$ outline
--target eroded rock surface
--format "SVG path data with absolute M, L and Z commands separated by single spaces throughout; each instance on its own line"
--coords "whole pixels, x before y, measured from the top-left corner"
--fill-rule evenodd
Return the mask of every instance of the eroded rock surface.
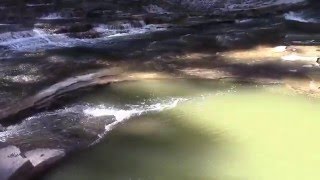
M 35 175 L 42 172 L 46 170 L 53 165 L 63 158 L 66 155 L 64 150 L 60 149 L 34 149 L 36 150 L 32 150 L 25 153 L 25 157 L 31 162 L 34 167 L 33 170 L 33 174 Z

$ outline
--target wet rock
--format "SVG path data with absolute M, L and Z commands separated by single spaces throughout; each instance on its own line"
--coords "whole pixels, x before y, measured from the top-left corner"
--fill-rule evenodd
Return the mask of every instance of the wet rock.
M 95 137 L 105 132 L 105 127 L 109 125 L 110 124 L 114 123 L 116 120 L 116 119 L 113 115 L 109 116 L 93 117 L 92 117 L 88 119 L 86 118 L 81 119 L 80 122 L 80 126 L 81 126 L 86 130 L 87 136 L 91 136 L 90 135 Z
M 100 33 L 92 30 L 90 31 L 85 32 L 73 33 L 67 35 L 72 38 L 85 39 L 92 39 L 101 37 L 102 33 Z
M 165 52 L 163 53 L 170 52 L 181 52 L 188 47 L 188 45 L 185 41 L 178 39 L 169 39 L 171 40 L 160 41 L 151 43 L 147 49 L 145 49 L 149 52 Z
M 69 26 L 64 26 L 54 31 L 54 33 L 60 34 L 65 33 L 72 33 L 85 32 L 90 30 L 94 27 L 90 24 L 77 23 Z
M 145 20 L 146 24 L 160 24 L 169 23 L 173 23 L 181 21 L 186 18 L 186 15 L 182 14 L 177 14 L 163 15 L 159 15 L 149 14 L 144 17 L 144 22 Z
M 90 11 L 88 11 L 86 16 L 89 18 L 98 18 L 107 17 L 111 17 L 115 12 L 113 10 L 107 9 L 94 9 Z
M 300 32 L 309 33 L 319 33 L 320 31 L 320 22 L 302 22 L 289 20 L 288 19 L 287 24 L 290 29 L 293 29 Z
M 284 40 L 287 44 L 300 45 L 319 45 L 320 43 L 320 35 L 318 34 L 311 34 L 295 33 L 291 33 L 286 35 Z
M 65 151 L 61 149 L 34 149 L 36 150 L 32 150 L 25 153 L 26 158 L 31 162 L 34 167 L 33 172 L 32 170 L 33 175 L 37 175 L 37 174 L 42 172 L 46 170 L 56 163 L 64 157 L 65 157 Z
M 1 148 L 0 151 L 0 179 L 3 180 L 24 180 L 28 178 L 31 174 L 31 170 L 33 169 L 31 162 L 27 159 L 21 156 L 21 154 L 20 149 L 14 146 L 6 146 L 8 147 Z

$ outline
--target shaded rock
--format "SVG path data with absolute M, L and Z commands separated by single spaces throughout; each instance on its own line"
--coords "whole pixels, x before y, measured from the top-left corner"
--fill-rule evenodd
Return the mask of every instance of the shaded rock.
M 285 37 L 285 43 L 289 44 L 298 45 L 319 45 L 320 43 L 320 35 L 318 34 L 308 34 L 294 33 L 290 33 L 292 34 L 287 34 Z
M 68 26 L 64 26 L 54 31 L 54 33 L 60 34 L 63 33 L 70 33 L 85 32 L 90 30 L 94 27 L 90 24 L 87 24 L 78 23 Z
M 89 11 L 86 16 L 89 18 L 96 18 L 107 17 L 111 17 L 115 12 L 113 10 L 107 9 L 101 9 L 97 8 L 99 9 L 94 9 Z
M 56 163 L 64 157 L 65 157 L 65 151 L 61 149 L 34 149 L 36 150 L 32 150 L 25 153 L 26 158 L 31 162 L 34 167 L 33 172 L 32 170 L 33 175 L 37 175 L 37 174 L 42 172 L 46 170 Z
M 149 14 L 144 17 L 144 22 L 145 20 L 146 24 L 158 24 L 169 23 L 173 23 L 181 21 L 186 18 L 186 15 L 182 14 L 174 14 L 166 15 L 168 14 L 162 15 L 164 14 L 160 15 Z
M 14 146 L 7 146 L 7 147 L 0 149 L 0 179 L 3 180 L 24 180 L 28 178 L 31 174 L 31 169 L 32 171 L 33 167 L 31 163 L 28 159 L 22 157 L 21 154 L 20 149 Z
M 291 29 L 293 29 L 300 32 L 309 33 L 319 33 L 320 31 L 320 22 L 305 22 L 289 20 L 287 22 L 287 26 Z
M 67 35 L 72 38 L 85 39 L 92 39 L 101 37 L 102 34 L 98 32 L 92 30 L 90 31 L 85 32 L 73 33 Z

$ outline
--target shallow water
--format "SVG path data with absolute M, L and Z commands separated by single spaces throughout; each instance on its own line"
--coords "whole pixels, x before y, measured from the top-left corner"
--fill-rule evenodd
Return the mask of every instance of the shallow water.
M 161 112 L 153 112 L 134 117 L 125 123 L 117 126 L 113 131 L 109 132 L 107 137 L 97 145 L 86 151 L 73 156 L 43 178 L 47 180 L 98 179 L 219 179 L 223 180 L 236 179 L 245 179 L 249 180 L 262 179 L 317 179 L 320 175 L 318 168 L 320 164 L 320 160 L 318 140 L 320 123 L 317 118 L 320 114 L 318 110 L 319 104 L 318 100 L 311 99 L 304 97 L 290 95 L 278 87 L 270 87 L 262 89 L 254 86 L 237 86 L 237 88 L 221 88 L 221 92 L 211 86 L 207 82 L 197 86 L 198 91 L 194 92 L 189 83 L 174 83 L 166 81 L 162 82 L 144 82 L 145 88 L 138 82 L 119 85 L 115 88 L 120 94 L 123 89 L 130 89 L 131 95 L 141 96 L 142 90 L 143 94 L 161 98 L 165 96 L 177 96 L 177 93 L 184 97 L 188 96 L 188 100 L 179 103 L 175 108 L 165 110 Z M 199 90 L 205 83 L 207 88 Z M 179 87 L 178 92 L 174 87 Z
M 231 82 L 222 82 L 205 80 L 201 81 L 193 80 L 150 80 L 148 81 L 142 81 L 114 84 L 110 86 L 90 91 L 90 93 L 81 94 L 76 98 L 68 103 L 64 101 L 64 106 L 58 109 L 37 113 L 25 119 L 20 123 L 8 127 L 6 131 L 0 133 L 0 141 L 14 144 L 25 150 L 29 150 L 35 148 L 62 148 L 71 151 L 86 147 L 97 143 L 111 130 L 119 124 L 130 118 L 146 114 L 158 112 L 176 107 L 179 104 L 193 98 L 208 93 L 218 92 L 221 90 L 236 88 Z M 169 87 L 168 88 L 168 84 L 173 84 Z

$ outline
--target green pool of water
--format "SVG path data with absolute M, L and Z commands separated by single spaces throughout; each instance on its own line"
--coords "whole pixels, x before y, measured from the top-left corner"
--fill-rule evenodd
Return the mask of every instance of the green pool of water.
M 130 92 L 130 97 L 140 97 L 144 95 L 151 95 L 155 97 L 161 97 L 171 95 L 181 95 L 191 97 L 190 100 L 181 103 L 175 108 L 157 113 L 152 113 L 133 118 L 119 126 L 109 133 L 101 143 L 85 151 L 74 155 L 44 177 L 47 180 L 78 180 L 99 179 L 126 180 L 181 179 L 254 180 L 285 180 L 320 179 L 320 144 L 318 140 L 320 136 L 320 104 L 318 100 L 268 90 L 262 87 L 254 88 L 250 86 L 246 88 L 223 88 L 219 91 L 209 82 L 195 85 L 185 82 L 174 83 L 170 81 L 151 81 L 147 83 L 137 82 L 113 86 L 109 91 L 119 95 L 123 92 Z

